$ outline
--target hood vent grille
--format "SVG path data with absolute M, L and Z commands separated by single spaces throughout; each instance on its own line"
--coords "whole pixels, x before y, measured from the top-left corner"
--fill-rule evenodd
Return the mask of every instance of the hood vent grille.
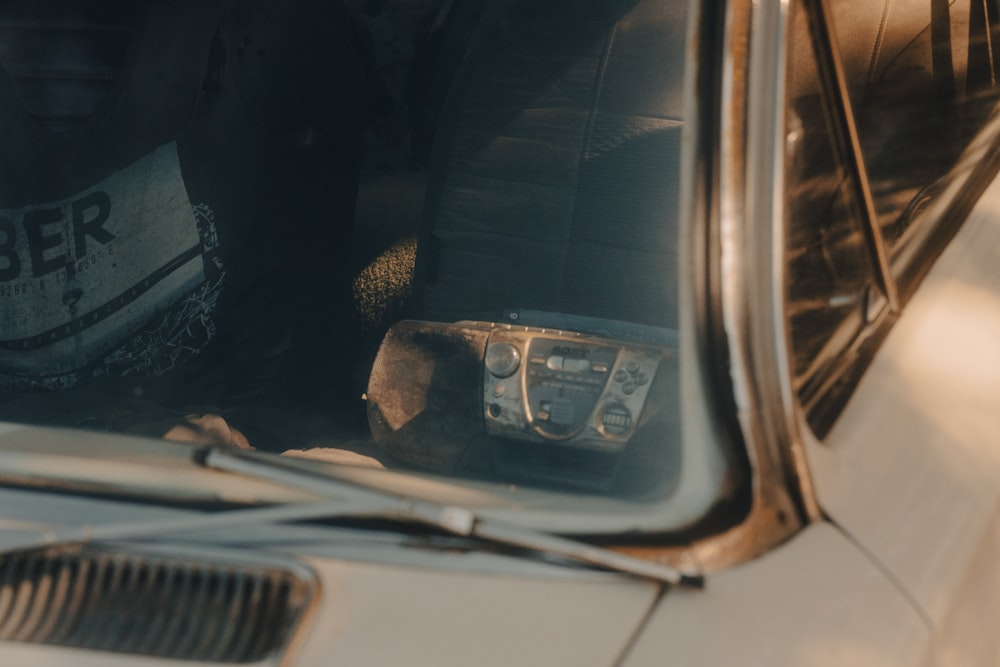
M 0 640 L 33 643 L 186 660 L 235 663 L 262 661 L 283 648 L 311 598 L 313 582 L 307 571 L 298 572 L 269 564 L 238 564 L 128 550 L 114 550 L 90 547 L 49 549 L 0 555 Z

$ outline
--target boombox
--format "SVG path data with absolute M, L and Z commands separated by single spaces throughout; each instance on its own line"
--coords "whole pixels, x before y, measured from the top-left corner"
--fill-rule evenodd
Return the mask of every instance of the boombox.
M 429 470 L 450 473 L 461 472 L 461 468 L 587 485 L 605 486 L 642 425 L 653 416 L 676 408 L 676 341 L 649 327 L 599 330 L 602 335 L 549 327 L 528 326 L 512 323 L 403 321 L 392 327 L 384 339 L 371 373 L 367 395 L 369 421 L 376 444 L 403 462 Z

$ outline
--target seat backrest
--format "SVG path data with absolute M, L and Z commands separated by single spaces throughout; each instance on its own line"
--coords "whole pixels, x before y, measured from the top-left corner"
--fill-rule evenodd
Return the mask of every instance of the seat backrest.
M 75 0 L 71 2 L 9 2 L 0 4 L 0 57 L 14 93 L 29 115 L 43 127 L 56 133 L 74 129 L 99 107 L 125 59 L 134 23 L 136 0 Z
M 658 0 L 501 0 L 491 3 L 472 36 L 438 126 L 415 278 L 415 297 L 419 318 L 445 321 L 468 319 L 499 321 L 507 309 L 531 309 L 618 320 L 663 327 L 676 327 L 676 236 L 685 35 L 687 3 Z

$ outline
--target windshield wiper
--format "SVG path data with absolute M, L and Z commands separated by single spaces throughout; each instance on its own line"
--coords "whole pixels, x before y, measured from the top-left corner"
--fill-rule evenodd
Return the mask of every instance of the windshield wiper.
M 57 543 L 123 540 L 232 527 L 239 524 L 268 522 L 279 523 L 312 520 L 358 519 L 390 520 L 433 528 L 443 532 L 497 546 L 509 547 L 666 584 L 700 588 L 704 587 L 704 576 L 636 558 L 574 540 L 479 516 L 467 508 L 412 499 L 365 487 L 349 481 L 334 479 L 285 466 L 277 462 L 259 461 L 237 452 L 211 447 L 196 451 L 195 461 L 206 468 L 243 475 L 311 492 L 330 499 L 316 502 L 223 511 L 211 514 L 137 522 L 123 522 L 100 526 L 86 526 L 59 531 L 46 537 L 45 544 Z
M 410 499 L 383 491 L 370 489 L 348 481 L 337 480 L 284 466 L 276 462 L 254 460 L 238 453 L 217 448 L 204 449 L 199 461 L 208 468 L 242 474 L 326 496 L 333 494 L 343 495 L 347 486 L 351 496 L 368 509 L 355 505 L 346 510 L 339 506 L 335 516 L 343 516 L 391 519 L 432 527 L 457 536 L 472 538 L 494 545 L 523 549 L 666 584 L 702 588 L 705 581 L 703 574 L 684 572 L 675 568 L 639 559 L 585 543 L 497 520 L 481 517 L 471 510 L 456 506 Z M 301 511 L 310 513 L 308 518 L 321 518 L 318 506 L 300 506 Z M 297 506 L 286 508 L 293 511 Z

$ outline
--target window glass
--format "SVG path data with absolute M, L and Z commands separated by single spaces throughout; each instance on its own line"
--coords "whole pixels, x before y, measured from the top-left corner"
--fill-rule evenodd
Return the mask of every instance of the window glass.
M 810 406 L 815 402 L 840 355 L 865 327 L 866 302 L 875 291 L 874 265 L 866 244 L 860 207 L 853 189 L 844 149 L 837 145 L 831 132 L 830 101 L 817 83 L 815 54 L 808 30 L 805 11 L 796 4 L 792 22 L 795 39 L 791 40 L 788 77 L 789 103 L 787 114 L 786 192 L 788 201 L 786 261 L 788 276 L 788 314 L 792 345 L 792 367 L 797 391 L 804 404 Z
M 828 429 L 884 329 L 876 318 L 889 306 L 884 291 L 899 292 L 899 308 L 996 170 L 991 155 L 998 130 L 995 116 L 997 57 L 993 50 L 996 15 L 983 3 L 949 3 L 945 0 L 905 0 L 865 3 L 842 0 L 803 1 L 792 5 L 788 49 L 786 132 L 787 303 L 794 385 L 814 430 L 821 435 Z M 810 14 L 818 31 L 828 24 L 830 49 L 810 30 Z M 880 276 L 878 254 L 885 253 L 888 276 Z
M 900 0 L 863 3 L 834 0 L 829 4 L 850 94 L 878 221 L 886 244 L 893 257 L 897 275 L 913 255 L 902 252 L 907 245 L 918 245 L 926 226 L 914 224 L 937 199 L 951 200 L 956 191 L 947 187 L 950 182 L 960 182 L 981 171 L 978 153 L 968 156 L 970 144 L 984 126 L 996 102 L 996 55 L 993 50 L 996 15 L 986 10 L 993 3 L 951 2 L 944 0 Z
M 280 0 L 51 0 L 0 4 L 0 421 L 150 436 L 393 471 L 376 483 L 409 493 L 408 472 L 504 495 L 527 494 L 522 509 L 561 507 L 587 521 L 627 513 L 628 530 L 636 529 L 635 507 L 651 506 L 647 527 L 684 531 L 724 508 L 735 518 L 745 511 L 743 454 L 682 435 L 680 358 L 679 238 L 687 99 L 689 0 L 443 0 L 291 2 Z

